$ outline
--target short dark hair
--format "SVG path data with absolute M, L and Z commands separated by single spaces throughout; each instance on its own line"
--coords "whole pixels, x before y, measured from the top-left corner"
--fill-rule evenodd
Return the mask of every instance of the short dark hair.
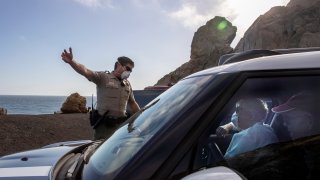
M 132 65 L 133 66 L 134 66 L 134 62 L 129 58 L 125 56 L 120 56 L 122 57 L 119 57 L 118 56 L 117 61 L 115 64 L 114 69 L 116 69 L 117 62 L 119 62 L 122 66 L 124 66 L 128 64 Z

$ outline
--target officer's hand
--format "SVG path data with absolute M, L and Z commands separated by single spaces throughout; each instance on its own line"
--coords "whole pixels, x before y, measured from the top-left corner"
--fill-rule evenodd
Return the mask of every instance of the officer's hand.
M 216 135 L 220 137 L 226 137 L 224 136 L 228 134 L 228 131 L 224 128 L 220 126 L 216 129 Z
M 68 53 L 66 49 L 64 49 L 64 51 L 61 55 L 63 61 L 67 63 L 69 63 L 73 60 L 73 56 L 72 49 L 70 46 L 69 51 Z

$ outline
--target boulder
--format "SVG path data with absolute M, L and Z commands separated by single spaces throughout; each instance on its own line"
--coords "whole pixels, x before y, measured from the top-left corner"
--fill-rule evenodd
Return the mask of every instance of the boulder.
M 66 100 L 63 104 L 60 110 L 61 110 L 62 113 L 87 113 L 88 111 L 88 109 L 86 107 L 86 98 L 82 96 L 81 97 L 78 93 L 74 93 L 69 96 L 68 96 Z
M 7 109 L 0 107 L 0 115 L 7 115 Z
M 215 66 L 218 64 L 219 57 L 224 54 L 232 52 L 233 50 L 230 45 L 234 38 L 236 34 L 237 28 L 230 23 L 225 17 L 216 16 L 198 29 L 195 33 L 192 41 L 191 48 L 191 53 L 190 60 L 179 67 L 177 69 L 166 75 L 157 82 L 156 85 L 164 85 L 173 84 L 185 77 L 195 72 Z

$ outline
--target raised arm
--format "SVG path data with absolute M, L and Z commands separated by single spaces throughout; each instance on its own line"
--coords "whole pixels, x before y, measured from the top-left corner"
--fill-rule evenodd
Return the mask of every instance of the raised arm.
M 87 68 L 83 65 L 75 61 L 73 58 L 72 48 L 70 46 L 69 51 L 69 53 L 65 48 L 61 55 L 63 61 L 69 64 L 75 71 L 84 76 L 87 78 L 92 77 L 93 75 L 93 71 Z

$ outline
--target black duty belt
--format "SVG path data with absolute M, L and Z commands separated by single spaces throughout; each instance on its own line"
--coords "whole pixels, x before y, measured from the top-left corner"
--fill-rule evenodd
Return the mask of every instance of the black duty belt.
M 127 117 L 119 117 L 109 116 L 105 116 L 102 121 L 108 126 L 114 127 L 115 126 L 121 124 L 127 120 Z
M 91 126 L 95 129 L 98 125 L 103 123 L 104 124 L 110 127 L 114 127 L 121 124 L 127 120 L 129 118 L 126 116 L 122 117 L 108 116 L 109 111 L 107 111 L 103 114 L 105 115 L 100 115 L 97 110 L 93 109 L 90 113 L 90 122 Z

